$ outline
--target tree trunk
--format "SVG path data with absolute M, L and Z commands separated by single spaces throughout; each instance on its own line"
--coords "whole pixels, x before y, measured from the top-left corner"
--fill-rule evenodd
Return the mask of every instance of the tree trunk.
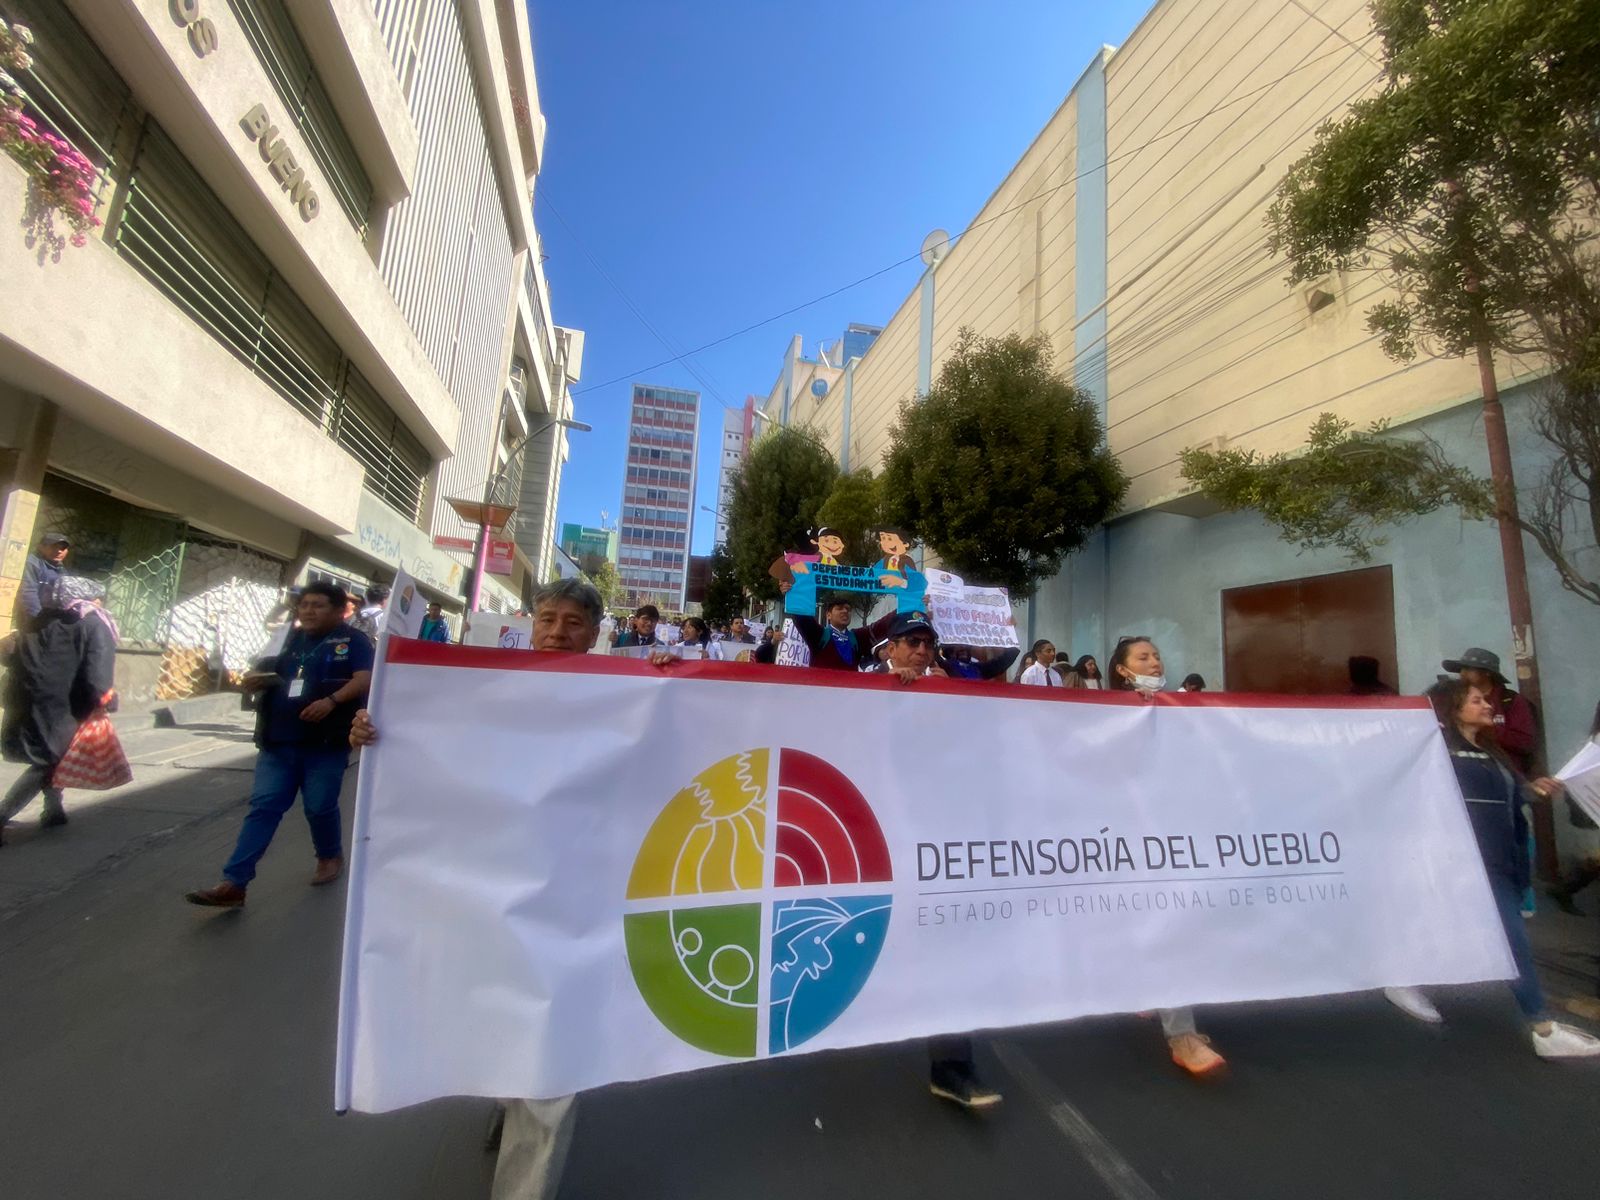
M 1516 687 L 1539 714 L 1536 760 L 1544 762 L 1542 698 L 1537 664 L 1531 604 L 1509 438 L 1495 373 L 1492 347 L 1481 341 L 1476 348 L 1492 482 L 1495 489 L 1504 574 L 1512 629 Z M 1553 814 L 1549 804 L 1534 805 L 1534 822 L 1540 876 L 1555 879 L 1559 871 Z

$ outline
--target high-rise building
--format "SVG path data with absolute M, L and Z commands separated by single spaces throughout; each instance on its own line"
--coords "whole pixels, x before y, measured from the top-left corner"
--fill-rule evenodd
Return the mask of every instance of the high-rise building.
M 619 536 L 617 529 L 590 527 L 575 523 L 562 523 L 559 548 L 576 561 L 584 571 L 593 571 L 604 561 L 616 563 L 618 558 Z
M 682 389 L 634 384 L 618 550 L 619 572 L 629 606 L 652 603 L 663 609 L 681 611 L 685 602 L 686 572 L 694 515 L 698 431 L 699 393 Z
M 725 544 L 728 532 L 728 521 L 735 480 L 742 466 L 754 433 L 757 397 L 748 396 L 742 409 L 725 409 L 723 415 L 722 440 L 722 453 L 719 465 L 719 483 L 715 514 L 715 544 Z

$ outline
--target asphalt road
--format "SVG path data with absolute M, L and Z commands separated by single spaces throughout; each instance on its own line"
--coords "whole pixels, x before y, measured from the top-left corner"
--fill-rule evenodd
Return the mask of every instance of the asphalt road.
M 1170 1066 L 1155 1022 L 1123 1016 L 997 1035 L 981 1043 L 980 1062 L 1007 1094 L 1002 1107 L 976 1119 L 927 1096 L 920 1045 L 812 1055 L 609 1089 L 582 1097 L 563 1198 L 1080 1197 L 1086 1200 L 1591 1198 L 1600 1193 L 1600 1065 L 1543 1064 L 1529 1051 L 1503 987 L 1440 993 L 1448 1025 L 1436 1032 L 1413 1023 L 1375 996 L 1202 1010 L 1201 1023 L 1234 1064 L 1226 1081 L 1196 1086 Z M 124 802 L 184 815 L 178 823 L 0 918 L 0 1197 L 4 1200 L 483 1200 L 488 1194 L 493 1162 L 480 1148 L 490 1104 L 457 1099 L 380 1117 L 332 1114 L 331 1085 L 343 887 L 307 888 L 313 858 L 303 819 L 290 814 L 242 913 L 209 913 L 181 903 L 185 889 L 214 881 L 237 829 L 246 774 L 234 765 L 232 780 L 164 779 Z M 0 853 L 0 884 L 56 839 L 118 817 L 111 799 L 64 831 L 19 831 Z M 184 790 L 202 787 L 236 797 L 205 806 Z

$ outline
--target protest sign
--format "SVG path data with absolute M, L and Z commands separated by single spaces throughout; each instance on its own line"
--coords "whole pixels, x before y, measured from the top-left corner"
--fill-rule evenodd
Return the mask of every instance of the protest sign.
M 776 666 L 793 667 L 809 667 L 811 663 L 811 651 L 800 634 L 793 620 L 786 618 L 782 624 L 783 636 L 776 650 L 774 661 Z
M 420 636 L 422 621 L 426 614 L 427 600 L 420 592 L 411 576 L 402 568 L 397 570 L 391 590 L 391 597 L 384 625 L 385 632 L 395 637 L 416 638 Z
M 526 650 L 532 648 L 532 618 L 501 614 L 488 611 L 467 613 L 463 644 L 471 646 Z
M 347 913 L 335 1104 L 378 1112 L 447 1095 L 550 1097 L 621 1081 L 770 1056 L 1165 1007 L 1508 978 L 1514 971 L 1478 850 L 1432 712 L 1418 699 L 1160 694 L 1151 705 L 1117 693 L 973 688 L 964 684 L 708 663 L 659 668 L 597 656 L 514 653 L 395 640 L 372 703 L 382 736 L 362 757 Z
M 958 576 L 944 570 L 934 569 L 925 572 L 927 580 L 926 593 L 926 600 L 930 610 L 942 602 L 959 602 L 965 588 L 964 581 Z
M 948 644 L 981 647 L 1017 647 L 1019 643 L 1014 618 L 1006 589 L 998 588 L 962 587 L 959 592 L 936 600 L 931 587 L 929 591 L 929 616 L 941 640 Z
M 784 597 L 784 609 L 814 618 L 820 600 L 833 593 L 859 593 L 894 596 L 898 612 L 924 611 L 927 577 L 917 569 L 911 554 L 912 536 L 902 528 L 884 527 L 875 531 L 882 557 L 871 566 L 854 566 L 840 563 L 837 556 L 844 551 L 844 538 L 826 526 L 811 533 L 816 553 L 786 551 L 769 567 L 769 575 L 788 587 Z
M 1563 767 L 1556 777 L 1564 782 L 1570 799 L 1592 820 L 1600 825 L 1600 743 L 1591 740 Z

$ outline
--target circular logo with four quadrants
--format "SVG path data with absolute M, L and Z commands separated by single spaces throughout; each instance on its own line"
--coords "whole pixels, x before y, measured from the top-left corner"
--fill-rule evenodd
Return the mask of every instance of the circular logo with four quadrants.
M 863 989 L 885 941 L 892 898 L 875 887 L 893 879 L 887 845 L 869 804 L 850 780 L 824 760 L 799 750 L 760 748 L 725 758 L 699 773 L 666 804 L 645 836 L 629 879 L 624 933 L 630 969 L 645 1003 L 668 1030 L 699 1049 L 731 1058 L 763 1057 L 788 1051 L 817 1035 L 837 1018 Z

